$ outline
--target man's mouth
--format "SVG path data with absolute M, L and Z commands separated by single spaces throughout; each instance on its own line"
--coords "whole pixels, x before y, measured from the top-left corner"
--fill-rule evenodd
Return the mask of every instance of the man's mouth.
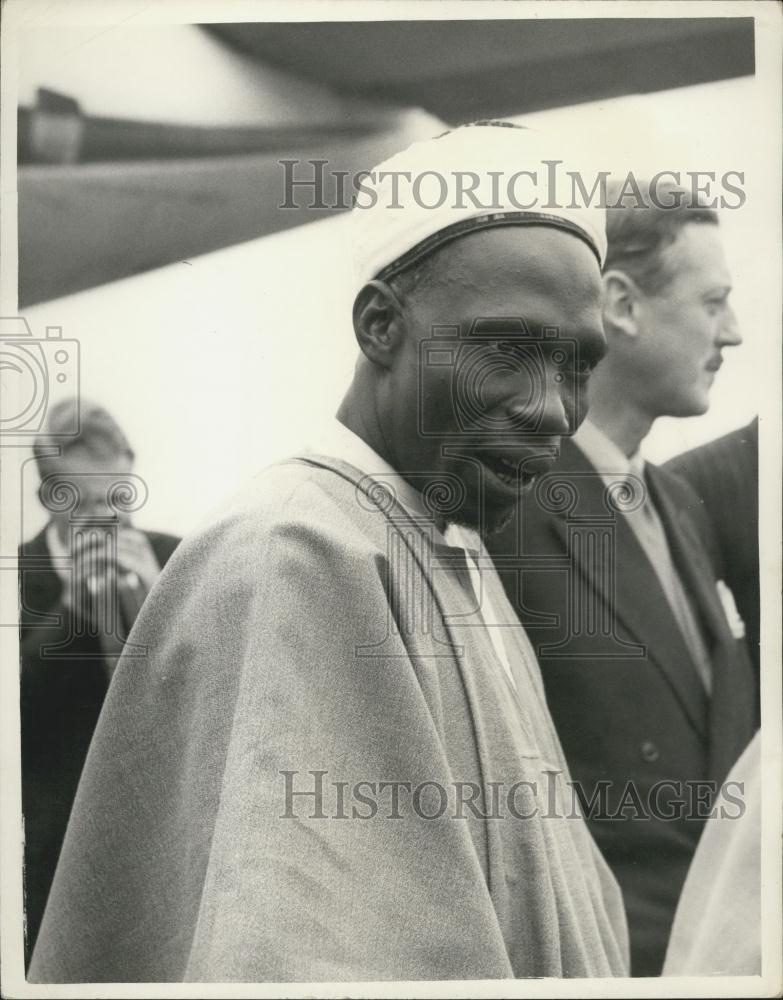
M 719 370 L 722 365 L 723 361 L 722 356 L 718 356 L 710 360 L 705 366 L 706 370 L 715 373 Z
M 557 457 L 555 449 L 548 452 L 512 457 L 498 453 L 483 453 L 478 456 L 483 466 L 502 484 L 508 488 L 515 490 L 528 488 L 538 476 L 549 470 Z

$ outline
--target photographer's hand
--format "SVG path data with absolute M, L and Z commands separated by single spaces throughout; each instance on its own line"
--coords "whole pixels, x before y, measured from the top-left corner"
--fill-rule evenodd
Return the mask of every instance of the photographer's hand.
M 105 538 L 95 534 L 81 534 L 76 538 L 73 553 L 73 575 L 70 586 L 65 588 L 63 595 L 63 602 L 77 618 L 93 626 L 97 625 L 104 599 L 112 581 L 112 575 L 116 570 L 116 566 L 110 557 Z
M 127 574 L 135 574 L 145 592 L 149 592 L 160 573 L 161 569 L 151 545 L 144 533 L 129 527 L 121 527 L 118 534 L 118 542 L 117 561 L 121 572 Z

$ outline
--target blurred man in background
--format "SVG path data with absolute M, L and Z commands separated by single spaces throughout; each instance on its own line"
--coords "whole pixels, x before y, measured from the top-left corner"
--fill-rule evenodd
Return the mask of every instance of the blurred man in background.
M 647 190 L 644 208 L 636 201 L 608 210 L 603 313 L 609 352 L 591 381 L 589 416 L 572 440 L 564 442 L 559 462 L 534 495 L 524 499 L 516 519 L 489 544 L 509 595 L 538 648 L 547 698 L 575 780 L 580 782 L 590 810 L 591 829 L 623 889 L 631 937 L 632 974 L 660 975 L 675 907 L 707 813 L 692 807 L 692 781 L 721 781 L 753 735 L 753 683 L 748 656 L 733 637 L 716 590 L 716 574 L 708 554 L 707 532 L 698 500 L 683 482 L 642 459 L 639 448 L 657 417 L 703 414 L 724 349 L 742 340 L 728 299 L 731 287 L 715 213 L 691 201 L 688 192 L 659 187 L 654 201 Z M 538 561 L 537 572 L 519 572 L 528 556 Z M 557 627 L 542 622 L 540 615 L 556 615 Z M 608 205 L 617 205 L 619 190 L 609 191 Z
M 28 955 L 34 944 L 83 764 L 114 667 L 142 603 L 179 540 L 171 535 L 136 530 L 122 509 L 123 490 L 134 487 L 128 482 L 135 456 L 121 428 L 104 408 L 89 403 L 71 399 L 52 408 L 44 431 L 35 441 L 34 452 L 41 479 L 38 495 L 51 517 L 43 530 L 20 548 L 22 785 L 25 838 L 25 882 Z M 80 425 L 79 435 L 63 438 L 62 429 Z
M 715 561 L 720 577 L 730 589 L 745 631 L 746 640 L 755 672 L 757 721 L 760 720 L 759 688 L 760 672 L 760 601 L 758 511 L 758 417 L 747 425 L 670 460 L 664 468 L 687 480 L 699 498 L 709 521 L 715 542 Z

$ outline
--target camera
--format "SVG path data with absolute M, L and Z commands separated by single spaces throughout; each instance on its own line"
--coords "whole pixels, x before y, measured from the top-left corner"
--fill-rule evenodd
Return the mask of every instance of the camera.
M 4 437 L 19 435 L 35 435 L 41 430 L 51 406 L 61 398 L 70 397 L 79 398 L 80 368 L 79 344 L 77 340 L 63 338 L 61 327 L 46 327 L 45 339 L 34 338 L 26 320 L 21 317 L 2 317 L 0 321 L 0 364 L 3 380 L 3 396 L 0 408 L 0 434 Z M 79 407 L 75 406 L 71 424 L 58 428 L 57 437 L 70 437 L 79 433 Z
M 431 337 L 421 341 L 419 376 L 419 431 L 423 437 L 453 438 L 462 442 L 473 437 L 478 442 L 486 438 L 517 438 L 520 434 L 533 435 L 540 431 L 546 403 L 547 379 L 558 381 L 579 370 L 578 346 L 575 340 L 561 336 L 558 327 L 543 327 L 540 336 L 532 336 L 526 322 L 519 317 L 477 318 L 464 336 L 459 326 L 433 326 Z M 513 395 L 515 416 L 512 420 L 502 403 Z M 449 392 L 431 390 L 445 379 L 449 380 Z M 452 413 L 444 414 L 444 400 L 450 395 Z M 578 394 L 582 389 L 577 378 L 573 391 Z

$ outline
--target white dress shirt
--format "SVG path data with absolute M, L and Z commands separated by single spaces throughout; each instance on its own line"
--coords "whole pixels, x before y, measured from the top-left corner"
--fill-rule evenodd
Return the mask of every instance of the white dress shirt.
M 645 462 L 639 451 L 628 458 L 602 430 L 587 418 L 574 436 L 574 441 L 608 487 L 630 481 L 632 490 L 639 495 L 640 501 L 636 506 L 617 514 L 626 519 L 657 577 L 691 655 L 696 671 L 708 694 L 712 688 L 712 673 L 709 655 L 693 605 L 674 563 L 663 524 L 647 489 L 645 478 Z

